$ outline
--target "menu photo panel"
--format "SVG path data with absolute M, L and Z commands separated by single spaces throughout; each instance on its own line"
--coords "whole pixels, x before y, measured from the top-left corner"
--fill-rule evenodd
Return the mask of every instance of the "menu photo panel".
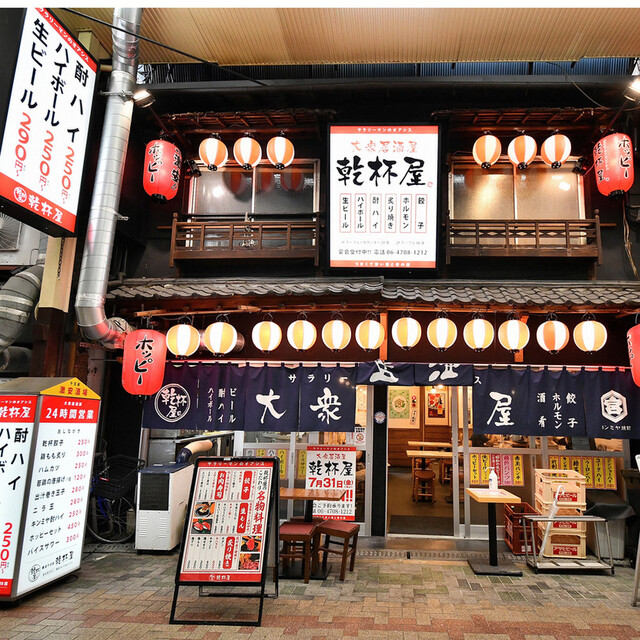
M 339 268 L 436 269 L 439 165 L 439 127 L 434 125 L 336 125 L 329 127 L 330 154 L 329 169 L 330 200 L 329 205 L 329 266 Z

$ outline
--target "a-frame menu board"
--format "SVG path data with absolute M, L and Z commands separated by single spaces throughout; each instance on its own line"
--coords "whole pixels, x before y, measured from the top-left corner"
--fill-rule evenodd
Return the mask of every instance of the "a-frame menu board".
M 269 556 L 271 527 L 275 527 L 273 535 L 277 536 L 278 501 L 277 486 L 279 458 L 198 458 L 195 463 L 195 469 L 177 569 L 170 623 L 189 624 L 230 624 L 259 626 L 261 622 Z M 260 598 L 258 619 L 254 621 L 240 620 L 184 620 L 175 617 L 180 586 L 199 586 L 200 596 L 204 586 L 214 590 L 206 596 Z M 234 587 L 257 587 L 259 592 L 240 591 Z M 277 551 L 276 547 L 273 562 L 277 565 Z M 277 582 L 277 570 L 274 578 Z

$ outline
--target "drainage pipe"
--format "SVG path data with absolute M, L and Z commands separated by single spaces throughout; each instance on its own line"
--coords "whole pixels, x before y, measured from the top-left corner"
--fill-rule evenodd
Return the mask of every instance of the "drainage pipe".
M 121 348 L 127 333 L 131 331 L 131 327 L 120 318 L 107 319 L 104 306 L 106 298 L 108 277 L 114 242 L 119 203 L 133 109 L 132 95 L 136 85 L 139 33 L 142 12 L 141 8 L 115 8 L 114 13 L 114 26 L 124 28 L 135 36 L 113 28 L 113 68 L 111 74 L 103 128 L 85 244 L 75 305 L 77 324 L 88 339 L 97 341 L 110 348 Z

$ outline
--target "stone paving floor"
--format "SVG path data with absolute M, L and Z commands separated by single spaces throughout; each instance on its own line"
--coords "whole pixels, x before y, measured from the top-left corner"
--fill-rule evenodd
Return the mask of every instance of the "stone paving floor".
M 4 602 L 0 610 L 0 640 L 158 640 L 199 639 L 203 640 L 300 638 L 307 640 L 352 638 L 402 640 L 640 640 L 640 608 L 631 607 L 633 569 L 618 566 L 613 577 L 607 573 L 537 574 L 525 567 L 521 578 L 475 576 L 464 559 L 465 551 L 407 553 L 397 549 L 363 550 L 357 558 L 355 571 L 341 584 L 334 569 L 325 581 L 280 580 L 279 598 L 265 599 L 262 627 L 169 624 L 169 619 L 178 554 L 137 554 L 133 552 L 103 552 L 98 549 L 85 554 L 80 571 L 25 598 L 14 606 Z M 256 614 L 258 601 L 241 598 L 197 598 L 197 590 L 190 586 L 179 601 L 204 613 L 234 619 Z

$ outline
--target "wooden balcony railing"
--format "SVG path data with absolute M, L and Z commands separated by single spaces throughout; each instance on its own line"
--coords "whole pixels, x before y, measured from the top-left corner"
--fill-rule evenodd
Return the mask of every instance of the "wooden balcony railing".
M 601 237 L 599 216 L 593 219 L 583 220 L 446 220 L 446 260 L 449 265 L 451 257 L 574 257 L 595 259 L 601 265 Z
M 176 260 L 259 259 L 298 259 L 302 258 L 313 259 L 314 265 L 318 266 L 319 256 L 319 217 L 291 219 L 239 220 L 222 221 L 209 219 L 181 221 L 177 213 L 173 215 L 170 263 L 173 267 Z

